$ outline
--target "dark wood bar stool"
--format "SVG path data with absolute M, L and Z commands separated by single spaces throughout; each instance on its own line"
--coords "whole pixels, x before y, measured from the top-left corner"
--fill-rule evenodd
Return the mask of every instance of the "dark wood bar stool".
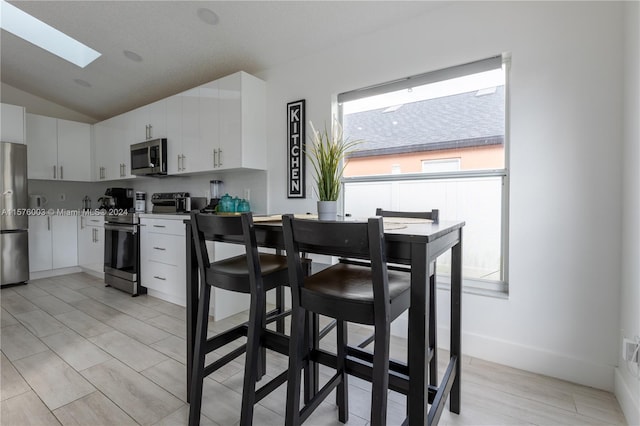
M 289 269 L 289 279 L 292 295 L 292 321 L 289 356 L 289 372 L 287 394 L 286 425 L 298 425 L 305 421 L 312 412 L 333 389 L 337 389 L 339 421 L 348 422 L 348 383 L 346 367 L 347 355 L 347 322 L 373 325 L 375 336 L 372 373 L 371 425 L 386 425 L 387 399 L 389 380 L 389 362 L 390 322 L 410 307 L 410 276 L 406 273 L 387 270 L 382 217 L 372 218 L 365 222 L 338 222 L 296 219 L 291 215 L 284 215 L 283 220 L 283 229 Z M 336 374 L 300 410 L 301 371 L 306 361 L 315 359 L 309 343 L 309 334 L 313 332 L 305 319 L 310 312 L 337 319 L 337 341 Z M 300 256 L 300 252 L 340 256 L 370 261 L 369 265 L 338 263 L 306 278 Z
M 191 225 L 201 282 L 200 286 L 190 398 L 189 426 L 199 425 L 201 409 L 203 381 L 205 377 L 239 356 L 246 351 L 246 355 L 240 425 L 252 425 L 254 404 L 287 380 L 287 370 L 256 391 L 256 383 L 264 374 L 266 352 L 263 342 L 267 322 L 282 317 L 283 312 L 276 312 L 275 316 L 269 318 L 266 312 L 266 292 L 288 283 L 287 258 L 283 256 L 258 252 L 254 227 L 251 213 L 246 213 L 239 216 L 219 216 L 208 214 L 201 214 L 194 211 L 191 215 Z M 251 298 L 248 322 L 207 339 L 207 331 L 211 286 L 231 291 L 250 294 Z M 220 241 L 223 237 L 228 241 L 235 238 L 245 246 L 246 254 L 210 263 L 206 241 Z M 205 366 L 205 355 L 243 336 L 247 336 L 247 343 Z

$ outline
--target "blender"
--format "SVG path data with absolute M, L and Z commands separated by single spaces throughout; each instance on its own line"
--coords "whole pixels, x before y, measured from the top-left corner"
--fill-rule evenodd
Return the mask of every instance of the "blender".
M 210 180 L 210 203 L 201 211 L 212 213 L 216 211 L 216 208 L 220 201 L 221 195 L 223 192 L 223 181 L 219 180 Z

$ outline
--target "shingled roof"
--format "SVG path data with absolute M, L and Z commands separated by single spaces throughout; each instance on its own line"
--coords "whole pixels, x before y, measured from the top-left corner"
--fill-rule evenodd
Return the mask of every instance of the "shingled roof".
M 498 86 L 495 91 L 487 90 L 475 91 L 404 104 L 397 106 L 349 114 L 343 117 L 344 134 L 351 139 L 360 139 L 364 141 L 349 156 L 354 157 L 382 155 L 407 152 L 425 151 L 502 144 L 504 140 L 504 86 Z

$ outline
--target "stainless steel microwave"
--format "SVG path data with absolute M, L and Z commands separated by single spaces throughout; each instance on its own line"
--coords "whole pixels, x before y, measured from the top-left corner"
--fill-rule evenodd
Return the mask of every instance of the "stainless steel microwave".
M 131 153 L 131 171 L 132 175 L 147 176 L 167 175 L 167 138 L 160 139 L 155 139 L 131 145 L 130 149 Z

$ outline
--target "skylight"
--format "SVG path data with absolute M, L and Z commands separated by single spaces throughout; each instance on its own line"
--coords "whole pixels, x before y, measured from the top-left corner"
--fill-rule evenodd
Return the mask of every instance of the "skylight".
M 5 30 L 78 66 L 83 68 L 98 58 L 101 54 L 67 35 L 10 4 L 3 0 L 0 0 L 0 27 Z

